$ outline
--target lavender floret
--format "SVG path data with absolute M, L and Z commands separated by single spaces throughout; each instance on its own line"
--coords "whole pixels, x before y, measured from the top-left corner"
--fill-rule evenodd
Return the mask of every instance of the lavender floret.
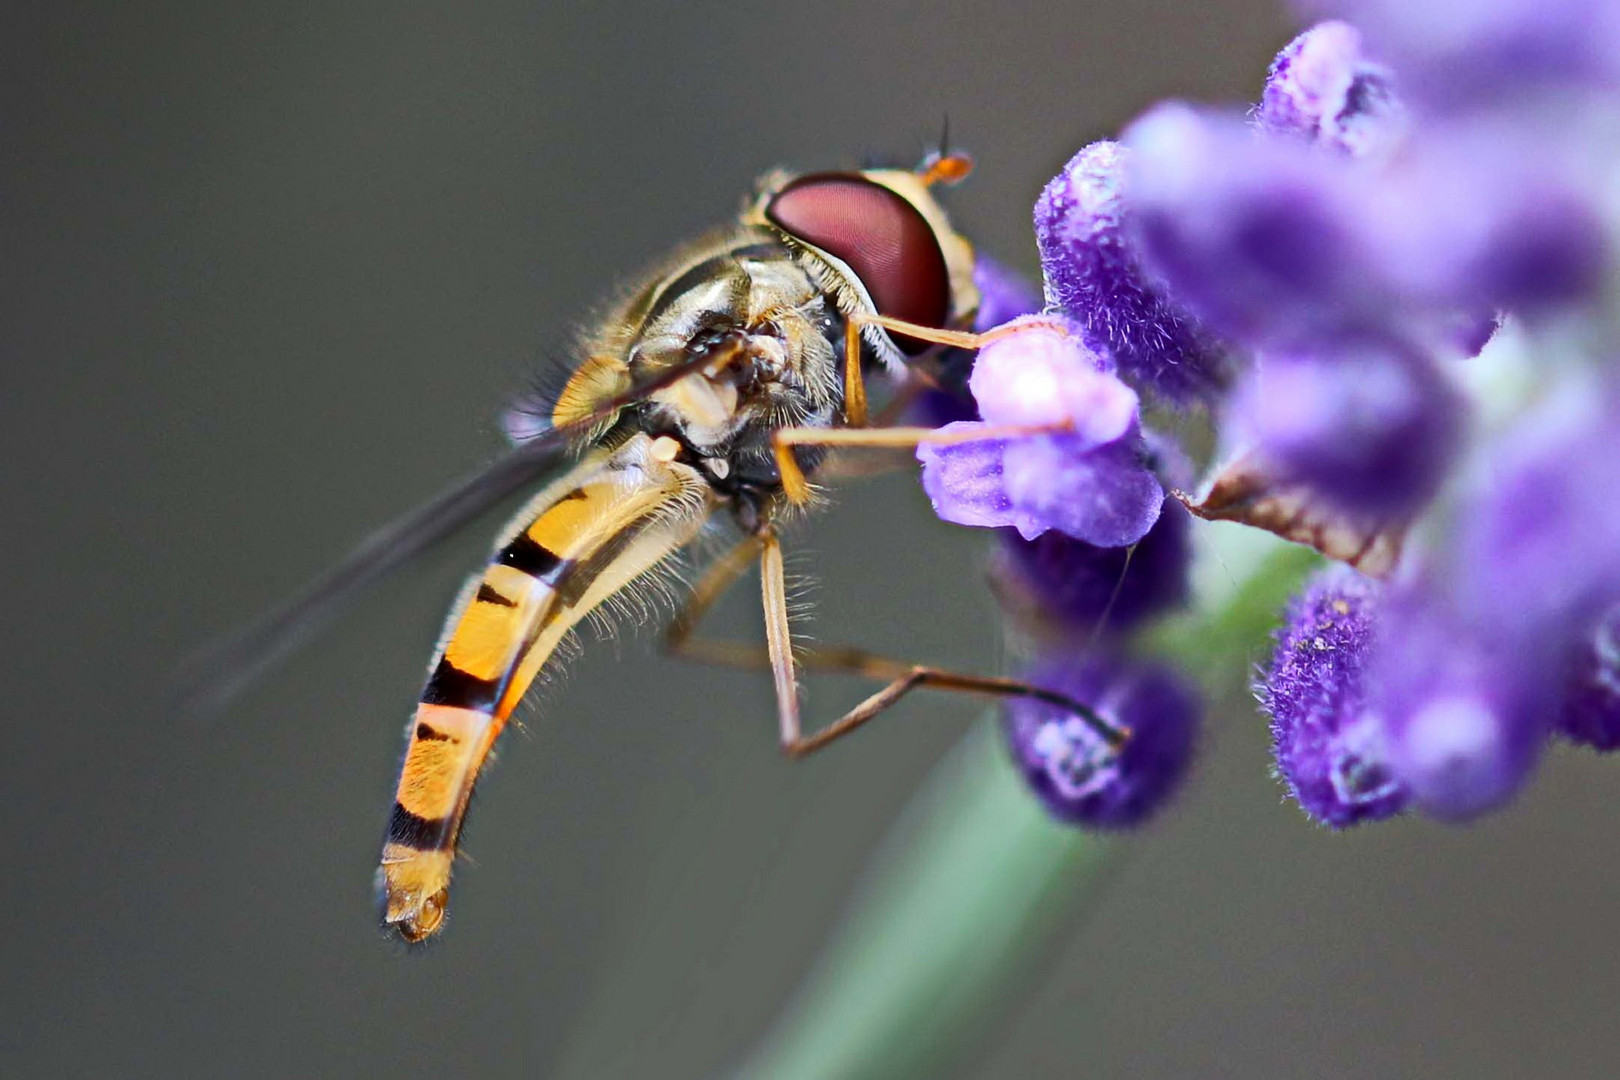
M 1164 491 L 1148 466 L 1136 418 L 1137 396 L 1108 370 L 1110 365 L 1060 329 L 1037 322 L 982 349 L 969 382 L 984 422 L 955 422 L 941 431 L 964 439 L 982 431 L 983 437 L 972 441 L 918 446 L 923 485 L 940 518 L 968 526 L 1013 526 L 1028 540 L 1052 528 L 1098 546 L 1118 546 L 1136 542 L 1157 519 Z M 1006 436 L 1008 427 L 1031 431 L 1028 435 Z
M 1569 740 L 1605 752 L 1620 749 L 1620 608 L 1611 608 L 1590 633 L 1579 649 L 1572 676 L 1566 689 L 1563 704 L 1554 721 L 1555 729 Z
M 1047 303 L 1079 322 L 1088 345 L 1110 357 L 1125 380 L 1169 405 L 1185 406 L 1212 401 L 1229 377 L 1228 349 L 1184 310 L 1165 297 L 1161 287 L 1144 271 L 1126 229 L 1123 191 L 1126 150 L 1118 143 L 1104 141 L 1083 148 L 1045 188 L 1034 210 L 1035 231 L 1045 276 Z
M 1386 338 L 1359 336 L 1321 345 L 1312 350 L 1266 354 L 1235 399 L 1230 420 L 1237 434 L 1249 441 L 1280 480 L 1304 482 L 1328 502 L 1356 516 L 1398 521 L 1416 512 L 1436 493 L 1455 458 L 1462 429 L 1462 402 L 1431 360 L 1417 350 Z
M 1378 608 L 1379 585 L 1344 566 L 1321 572 L 1292 604 L 1278 633 L 1272 661 L 1255 685 L 1256 696 L 1270 721 L 1277 771 L 1302 809 L 1314 820 L 1337 829 L 1398 814 L 1407 806 L 1408 794 L 1390 766 L 1379 720 L 1366 711 L 1364 674 Z
M 1367 57 L 1359 30 L 1342 21 L 1323 22 L 1299 35 L 1277 55 L 1270 69 L 1254 119 L 1263 129 L 1276 134 L 1290 134 L 1360 157 L 1383 157 L 1391 153 L 1406 129 L 1405 110 L 1395 94 L 1391 69 Z
M 1101 828 L 1120 828 L 1139 824 L 1164 806 L 1186 774 L 1196 739 L 1201 707 L 1195 695 L 1169 669 L 1108 655 L 1087 656 L 1054 654 L 1041 660 L 1026 676 L 1034 684 L 1066 695 L 1096 710 L 1108 722 L 1130 728 L 1131 735 L 1121 752 L 1111 752 L 1095 731 L 1079 717 L 1059 707 L 1032 699 L 1012 699 L 1003 710 L 1003 726 L 1013 758 L 1050 814 L 1061 821 Z

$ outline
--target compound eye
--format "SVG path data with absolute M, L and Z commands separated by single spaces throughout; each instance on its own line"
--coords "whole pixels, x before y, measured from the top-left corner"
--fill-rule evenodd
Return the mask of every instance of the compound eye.
M 951 291 L 945 260 L 930 224 L 910 202 L 885 186 L 855 174 L 817 174 L 796 179 L 773 197 L 766 208 L 766 218 L 792 236 L 846 263 L 864 285 L 880 314 L 930 327 L 943 327 L 950 311 Z M 909 354 L 924 352 L 929 343 L 895 334 L 896 345 Z

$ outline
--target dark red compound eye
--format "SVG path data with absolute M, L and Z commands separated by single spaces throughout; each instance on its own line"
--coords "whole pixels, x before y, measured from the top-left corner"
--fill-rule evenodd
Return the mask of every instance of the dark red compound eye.
M 766 206 L 766 218 L 786 232 L 844 262 L 864 284 L 879 314 L 930 327 L 942 327 L 950 313 L 951 289 L 945 260 L 931 226 L 917 209 L 902 196 L 880 184 L 855 174 L 813 174 L 790 182 Z M 896 344 L 909 355 L 928 349 L 929 343 L 894 334 Z

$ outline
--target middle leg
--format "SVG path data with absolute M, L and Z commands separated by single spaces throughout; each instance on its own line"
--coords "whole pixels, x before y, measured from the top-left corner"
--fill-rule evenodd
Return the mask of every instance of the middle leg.
M 872 720 L 915 689 L 924 688 L 988 696 L 1030 698 L 1070 711 L 1087 723 L 1109 747 L 1118 750 L 1129 737 L 1129 730 L 1106 720 L 1081 701 L 1015 679 L 967 674 L 897 660 L 852 647 L 814 647 L 795 654 L 792 650 L 781 545 L 773 530 L 743 539 L 703 573 L 690 600 L 675 617 L 666 634 L 665 647 L 672 653 L 702 662 L 749 668 L 769 667 L 776 687 L 781 744 L 785 752 L 796 758 L 819 749 Z M 760 559 L 767 640 L 766 646 L 695 638 L 696 627 L 713 604 L 756 559 Z M 853 675 L 883 681 L 888 684 L 824 728 L 805 736 L 799 710 L 795 661 L 806 670 Z

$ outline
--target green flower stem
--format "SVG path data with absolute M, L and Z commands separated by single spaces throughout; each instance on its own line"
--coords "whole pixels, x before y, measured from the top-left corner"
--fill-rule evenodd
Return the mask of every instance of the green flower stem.
M 875 852 L 865 882 L 787 1011 L 735 1076 L 776 1080 L 848 1080 L 932 1076 L 992 1028 L 1026 962 L 1096 889 L 1112 848 L 1122 844 L 1051 822 L 1009 764 L 993 717 L 975 727 L 930 776 Z M 1221 570 L 1199 594 L 1206 613 L 1169 621 L 1143 640 L 1144 647 L 1175 657 L 1214 694 L 1229 690 L 1235 678 L 1247 677 L 1250 658 L 1261 647 L 1284 601 L 1318 559 L 1315 554 L 1246 529 L 1235 538 L 1245 557 L 1225 549 L 1214 557 Z M 1232 566 L 1246 562 L 1257 566 L 1239 585 Z

